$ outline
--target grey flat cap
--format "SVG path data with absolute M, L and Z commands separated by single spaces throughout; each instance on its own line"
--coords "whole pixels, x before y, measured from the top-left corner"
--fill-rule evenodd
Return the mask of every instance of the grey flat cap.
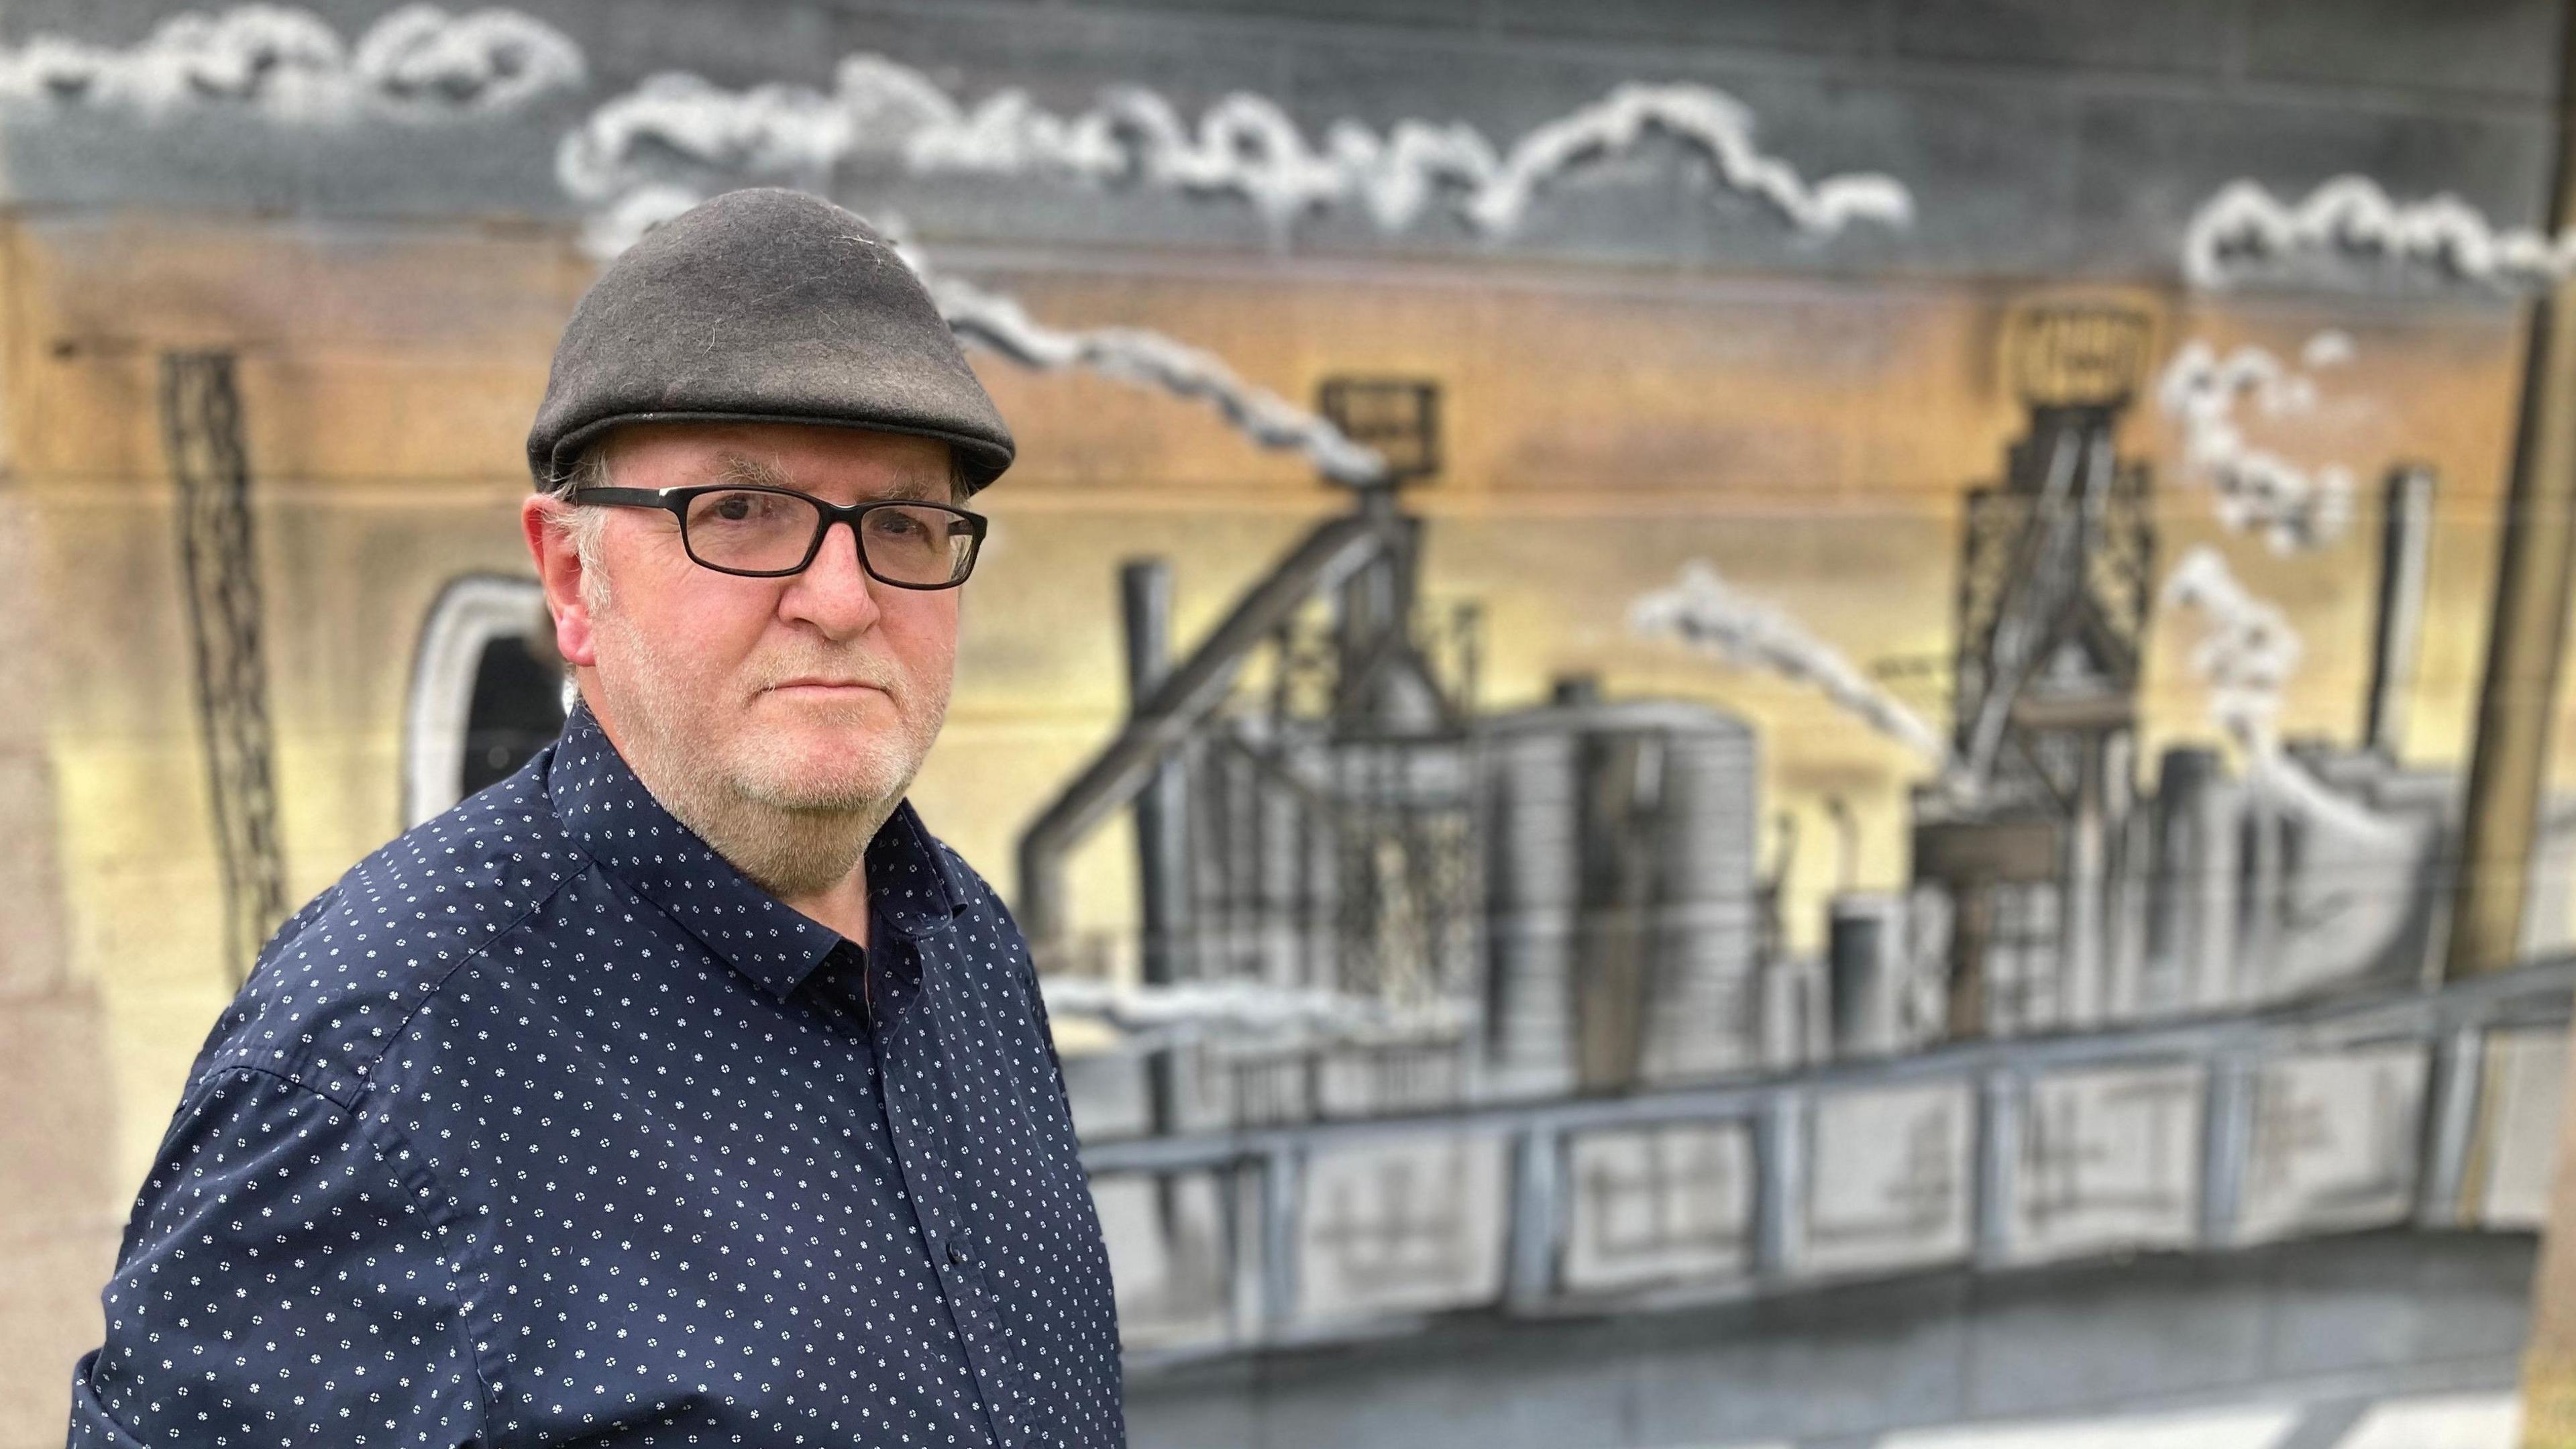
M 993 481 L 1014 459 L 1013 438 L 920 281 L 883 238 L 855 214 L 811 195 L 774 187 L 722 193 L 648 233 L 609 267 L 581 299 L 555 350 L 548 386 L 527 440 L 528 463 L 541 490 L 559 479 L 583 446 L 620 423 L 649 421 L 785 421 L 850 426 L 938 437 L 953 445 L 971 492 Z

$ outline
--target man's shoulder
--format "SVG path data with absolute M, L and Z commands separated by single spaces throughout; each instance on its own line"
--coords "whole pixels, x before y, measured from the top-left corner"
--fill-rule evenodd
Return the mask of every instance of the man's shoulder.
M 191 1075 L 192 1084 L 217 1071 L 244 1066 L 282 1075 L 344 1102 L 352 1099 L 412 1017 L 457 971 L 531 916 L 588 862 L 564 836 L 543 790 L 548 752 L 510 778 L 409 830 L 365 858 L 290 917 L 265 946 L 251 975 L 210 1034 Z

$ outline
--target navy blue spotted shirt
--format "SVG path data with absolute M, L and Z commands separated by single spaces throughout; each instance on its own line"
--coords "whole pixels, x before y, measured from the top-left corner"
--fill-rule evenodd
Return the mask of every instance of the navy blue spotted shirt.
M 70 1442 L 76 1446 L 845 1445 L 1024 1448 L 1123 1444 L 1118 1347 L 1108 1268 L 1030 958 L 1016 926 L 983 880 L 902 805 L 865 852 L 872 935 L 865 951 L 754 887 L 652 799 L 584 709 L 519 773 L 378 850 L 286 923 L 206 1043 L 130 1220 L 105 1301 L 106 1342 L 78 1364 Z

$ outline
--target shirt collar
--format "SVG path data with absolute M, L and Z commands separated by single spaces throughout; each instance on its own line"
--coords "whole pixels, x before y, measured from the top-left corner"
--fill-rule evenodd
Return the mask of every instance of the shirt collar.
M 547 767 L 546 787 L 555 814 L 571 842 L 678 923 L 716 956 L 781 999 L 791 995 L 845 938 L 776 899 L 744 876 L 651 795 L 581 701 L 574 703 Z M 946 927 L 969 899 L 952 872 L 946 850 L 931 837 L 906 798 L 873 837 L 863 856 L 872 923 L 907 937 Z

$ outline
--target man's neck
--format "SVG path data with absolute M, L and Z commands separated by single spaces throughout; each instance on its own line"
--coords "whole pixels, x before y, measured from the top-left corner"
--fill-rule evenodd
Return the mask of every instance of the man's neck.
M 825 891 L 799 897 L 780 896 L 781 902 L 863 948 L 867 945 L 870 920 L 864 866 Z
M 791 908 L 864 947 L 869 919 L 865 865 L 865 848 L 891 814 L 891 809 L 863 813 L 787 811 L 723 794 L 714 802 L 672 797 L 655 790 L 657 799 L 751 882 Z

